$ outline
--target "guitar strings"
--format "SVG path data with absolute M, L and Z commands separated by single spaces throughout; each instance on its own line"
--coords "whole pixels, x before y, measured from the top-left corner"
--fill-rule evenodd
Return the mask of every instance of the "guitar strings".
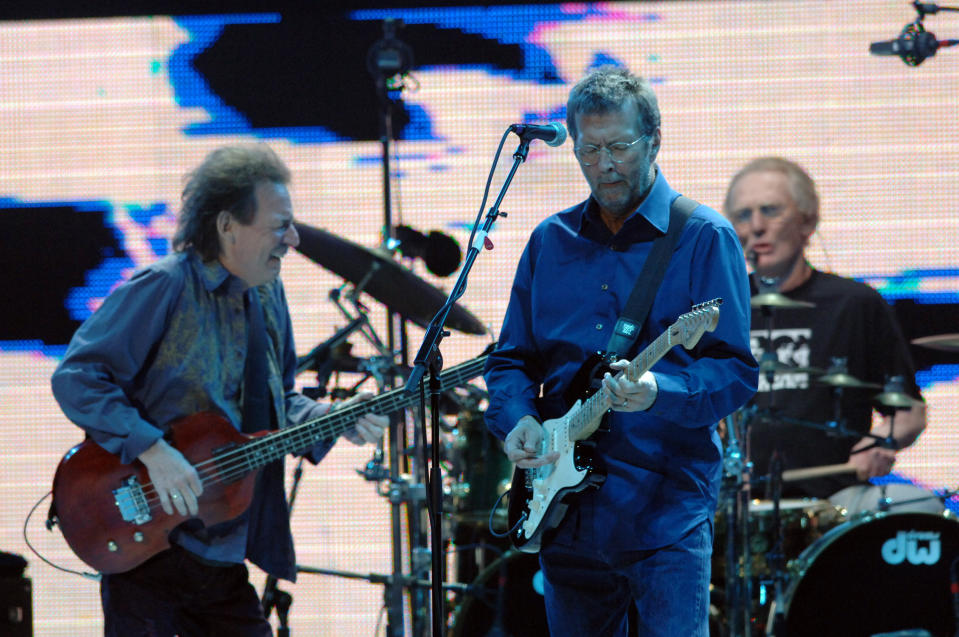
M 371 405 L 361 402 L 353 405 L 336 409 L 321 416 L 291 428 L 279 430 L 262 438 L 253 438 L 246 442 L 241 442 L 234 448 L 194 465 L 203 484 L 229 483 L 242 477 L 254 469 L 276 460 L 291 452 L 305 451 L 319 440 L 333 439 L 348 428 L 343 426 L 345 422 L 353 422 L 358 416 L 368 412 Z M 441 392 L 461 385 L 481 371 L 487 357 L 483 356 L 453 368 L 441 376 Z M 385 404 L 382 412 L 391 413 L 413 403 L 414 399 L 403 395 L 406 387 L 401 387 L 373 397 L 372 401 Z M 145 482 L 141 487 L 141 494 L 151 512 L 163 503 L 152 482 Z M 448 383 L 442 382 L 451 377 L 456 377 Z M 263 461 L 261 455 L 270 458 Z

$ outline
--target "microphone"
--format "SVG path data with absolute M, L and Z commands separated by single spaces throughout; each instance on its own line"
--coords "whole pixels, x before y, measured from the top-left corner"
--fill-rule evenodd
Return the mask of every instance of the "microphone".
M 567 137 L 567 133 L 566 129 L 561 123 L 554 122 L 545 125 L 527 124 L 523 124 L 519 123 L 510 125 L 509 130 L 515 133 L 524 141 L 529 141 L 533 139 L 541 139 L 548 145 L 554 147 L 560 146 L 564 143 Z
M 959 40 L 947 40 L 939 41 L 933 33 L 926 31 L 922 23 L 917 21 L 909 24 L 904 27 L 898 38 L 886 41 L 874 42 L 870 44 L 870 54 L 880 56 L 887 56 L 898 55 L 907 66 L 918 66 L 926 59 L 934 56 L 939 48 L 943 48 L 959 44 Z
M 399 242 L 397 248 L 402 255 L 411 258 L 421 258 L 429 271 L 438 276 L 443 277 L 448 276 L 457 270 L 462 258 L 460 246 L 454 238 L 441 232 L 433 230 L 427 236 L 409 226 L 401 225 L 394 228 L 395 239 Z

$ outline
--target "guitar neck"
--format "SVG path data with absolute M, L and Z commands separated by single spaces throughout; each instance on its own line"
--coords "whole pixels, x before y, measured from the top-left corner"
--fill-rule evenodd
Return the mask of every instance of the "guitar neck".
M 411 406 L 419 400 L 419 394 L 407 392 L 405 386 L 385 392 L 371 399 L 337 409 L 318 418 L 256 438 L 243 445 L 248 469 L 254 470 L 291 453 L 303 452 L 322 440 L 332 440 L 353 427 L 357 418 L 367 413 L 387 415 Z M 481 373 L 487 359 L 485 355 L 451 368 L 440 375 L 441 392 L 463 384 Z
M 683 314 L 628 364 L 627 368 L 616 375 L 617 380 L 625 376 L 634 381 L 644 374 L 676 344 L 682 344 L 687 348 L 692 348 L 700 339 L 704 331 L 712 331 L 716 328 L 719 318 L 719 306 L 722 302 L 722 298 L 718 298 L 694 306 L 690 312 Z M 608 397 L 604 392 L 598 391 L 585 401 L 579 410 L 571 416 L 569 425 L 570 439 L 580 440 L 590 437 L 598 428 L 604 415 L 612 405 Z
M 570 437 L 575 440 L 583 440 L 595 433 L 602 421 L 603 417 L 612 405 L 606 393 L 602 391 L 597 391 L 584 402 L 579 411 L 575 413 L 570 422 Z M 637 378 L 647 371 L 673 347 L 672 336 L 674 324 L 651 343 L 635 358 L 630 363 L 630 370 L 636 372 L 632 375 Z M 626 375 L 624 370 L 617 374 L 615 378 L 619 379 Z

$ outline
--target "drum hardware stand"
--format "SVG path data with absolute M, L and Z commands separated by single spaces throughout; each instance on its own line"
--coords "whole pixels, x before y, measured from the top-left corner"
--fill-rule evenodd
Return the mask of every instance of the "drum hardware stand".
M 384 211 L 382 238 L 383 245 L 390 245 L 394 232 L 392 217 L 390 151 L 390 144 L 394 137 L 393 122 L 394 108 L 405 85 L 405 80 L 413 64 L 413 53 L 411 47 L 397 37 L 397 31 L 404 26 L 403 20 L 388 18 L 383 21 L 383 37 L 371 46 L 367 55 L 367 68 L 374 81 L 381 108 L 381 137 L 383 173 Z M 400 508 L 404 499 L 390 496 L 394 576 L 387 584 L 387 637 L 402 637 L 404 630 L 402 588 L 396 584 L 402 579 L 402 524 Z M 405 419 L 397 416 L 391 418 L 389 437 L 389 460 L 391 485 L 400 484 L 400 450 L 406 445 Z M 416 565 L 418 550 L 423 545 L 422 508 L 407 507 L 407 518 L 411 564 Z M 421 587 L 411 587 L 410 596 L 413 636 L 428 634 L 423 614 L 427 605 Z M 394 351 L 397 327 L 393 310 L 387 306 L 386 322 L 388 337 L 388 351 Z M 407 364 L 407 345 L 405 321 L 399 316 L 400 352 L 403 364 Z M 414 430 L 414 445 L 422 449 L 422 442 Z M 415 454 L 411 463 L 413 476 L 417 474 Z
M 265 618 L 269 618 L 272 608 L 276 608 L 277 616 L 280 624 L 277 631 L 277 637 L 290 637 L 290 631 L 288 625 L 288 615 L 293 599 L 291 594 L 278 588 L 278 578 L 272 575 L 268 575 L 261 598 L 261 602 Z M 303 456 L 298 461 L 294 471 L 288 506 L 288 515 L 292 518 L 293 508 L 302 476 Z
M 752 576 L 748 519 L 749 513 L 751 463 L 748 459 L 748 427 L 757 410 L 754 406 L 730 415 L 727 431 L 728 444 L 724 457 L 724 492 L 726 496 L 723 501 L 728 525 L 726 539 L 726 567 L 725 571 L 727 622 L 730 637 L 750 637 L 752 620 L 751 605 L 751 594 Z M 742 430 L 737 431 L 741 423 Z
M 773 578 L 775 611 L 774 616 L 768 619 L 772 624 L 772 636 L 777 637 L 786 637 L 783 590 L 783 585 L 787 575 L 784 562 L 784 537 L 780 513 L 780 503 L 782 487 L 782 459 L 778 449 L 772 455 L 769 469 L 771 498 L 773 505 L 773 512 L 772 523 L 774 535 L 774 541 L 772 549 L 767 553 L 767 558 L 773 566 Z

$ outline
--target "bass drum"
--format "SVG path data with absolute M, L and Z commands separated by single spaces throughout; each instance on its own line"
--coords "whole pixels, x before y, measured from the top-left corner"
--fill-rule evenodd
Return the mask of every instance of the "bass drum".
M 867 515 L 833 529 L 803 552 L 795 563 L 796 577 L 791 581 L 784 597 L 786 635 L 865 637 L 893 631 L 925 630 L 935 636 L 955 634 L 955 620 L 950 589 L 950 568 L 959 555 L 959 523 L 950 517 L 925 513 L 892 513 Z M 767 628 L 772 631 L 776 607 L 771 608 Z
M 510 550 L 479 573 L 454 613 L 450 637 L 483 637 L 495 635 L 499 637 L 549 637 L 543 594 L 543 579 L 537 555 Z

